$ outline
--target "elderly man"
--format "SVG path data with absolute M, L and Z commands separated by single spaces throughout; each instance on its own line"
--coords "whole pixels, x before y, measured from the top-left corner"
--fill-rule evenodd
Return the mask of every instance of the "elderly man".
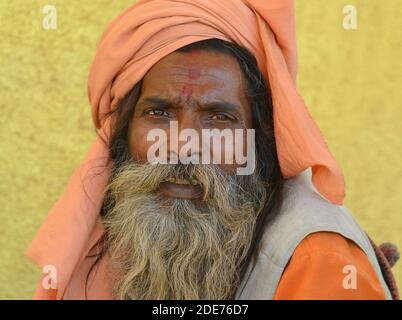
M 46 270 L 34 297 L 45 299 L 388 299 L 397 294 L 390 289 L 369 239 L 342 204 L 344 197 L 343 176 L 295 88 L 296 58 L 292 1 L 232 0 L 143 0 L 137 2 L 111 23 L 102 37 L 89 75 L 88 91 L 98 135 L 83 163 L 70 179 L 66 192 L 53 208 L 26 254 Z

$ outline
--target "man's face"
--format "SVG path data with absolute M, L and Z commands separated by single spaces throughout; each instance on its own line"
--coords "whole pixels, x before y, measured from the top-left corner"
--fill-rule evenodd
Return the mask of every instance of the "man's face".
M 177 121 L 179 134 L 183 129 L 195 129 L 201 138 L 201 129 L 248 129 L 252 128 L 251 110 L 246 94 L 246 84 L 241 70 L 236 59 L 227 55 L 197 51 L 190 53 L 172 53 L 153 66 L 143 79 L 142 91 L 135 109 L 130 126 L 130 151 L 133 159 L 139 163 L 146 163 L 148 150 L 154 142 L 146 140 L 148 133 L 154 129 L 161 129 L 165 131 L 170 149 L 170 132 L 171 121 Z M 168 181 L 160 184 L 160 191 L 166 196 L 175 198 L 192 199 L 200 198 L 204 192 L 199 185 L 183 184 Z M 232 164 L 220 164 L 221 169 L 227 172 L 232 172 L 238 166 L 234 160 Z M 185 141 L 178 141 L 178 149 L 180 150 Z M 225 157 L 221 148 L 221 160 Z M 194 152 L 202 153 L 201 150 L 190 150 Z M 246 141 L 242 148 L 247 149 Z
M 172 152 L 172 122 L 176 123 L 178 132 L 192 128 L 200 138 L 204 130 L 214 129 L 240 132 L 244 136 L 243 132 L 252 128 L 250 107 L 246 98 L 246 90 L 242 72 L 235 58 L 226 55 L 200 52 L 196 53 L 173 53 L 162 60 L 151 69 L 143 80 L 142 91 L 135 109 L 129 132 L 129 150 L 124 150 L 124 161 L 115 163 L 113 178 L 107 189 L 107 203 L 112 204 L 103 219 L 106 230 L 113 267 L 118 275 L 115 282 L 114 296 L 123 299 L 226 299 L 233 296 L 239 282 L 239 269 L 251 245 L 258 214 L 265 204 L 266 190 L 258 171 L 248 175 L 235 174 L 239 166 L 235 160 L 232 164 L 198 163 L 176 163 L 162 163 L 152 164 L 148 157 L 148 152 L 154 141 L 147 141 L 149 132 L 160 129 L 166 136 L 168 149 Z M 190 149 L 191 153 L 216 153 L 213 147 L 200 150 Z M 241 149 L 247 148 L 247 143 L 237 143 Z M 178 140 L 178 151 L 184 142 Z

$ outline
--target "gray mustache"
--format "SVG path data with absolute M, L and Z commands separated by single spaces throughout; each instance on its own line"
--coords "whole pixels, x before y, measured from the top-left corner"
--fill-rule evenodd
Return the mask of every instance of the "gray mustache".
M 213 164 L 184 164 L 180 163 L 176 164 L 162 164 L 158 163 L 152 164 L 147 163 L 143 164 L 137 163 L 131 159 L 118 166 L 112 173 L 112 182 L 109 187 L 117 192 L 116 197 L 130 197 L 130 195 L 140 193 L 151 193 L 156 192 L 160 184 L 170 178 L 182 179 L 191 181 L 194 180 L 201 186 L 204 192 L 203 201 L 218 201 L 223 197 L 241 205 L 245 202 L 251 202 L 259 203 L 265 196 L 263 188 L 255 188 L 262 183 L 257 174 L 247 175 L 236 175 L 236 173 L 230 173 L 225 171 L 217 165 Z M 116 179 L 120 175 L 124 176 L 124 179 Z M 121 185 L 121 181 L 125 181 L 125 185 Z

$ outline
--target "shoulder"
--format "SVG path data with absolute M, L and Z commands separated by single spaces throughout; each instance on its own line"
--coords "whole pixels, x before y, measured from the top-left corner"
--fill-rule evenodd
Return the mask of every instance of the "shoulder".
M 351 240 L 345 237 L 338 233 L 334 232 L 314 232 L 305 237 L 299 244 L 295 250 L 292 257 L 296 260 L 304 257 L 307 255 L 322 254 L 320 253 L 339 255 L 346 259 L 357 260 L 361 260 L 358 258 L 366 258 L 366 256 L 362 250 Z
M 274 299 L 385 299 L 385 293 L 375 272 L 367 256 L 360 248 L 357 244 L 338 233 L 332 232 L 316 232 L 309 235 L 302 240 L 296 248 L 282 275 Z

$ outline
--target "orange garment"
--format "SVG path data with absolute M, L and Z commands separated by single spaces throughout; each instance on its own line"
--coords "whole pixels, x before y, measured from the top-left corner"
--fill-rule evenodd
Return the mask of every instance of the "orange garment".
M 362 250 L 352 241 L 339 234 L 330 232 L 318 232 L 309 235 L 298 245 L 282 276 L 273 300 L 327 299 L 346 300 L 357 299 L 372 300 L 370 299 L 384 300 L 386 296 L 378 278 L 368 258 Z M 343 286 L 343 278 L 348 275 L 342 272 L 346 265 L 353 265 L 356 269 L 356 289 L 345 289 Z

